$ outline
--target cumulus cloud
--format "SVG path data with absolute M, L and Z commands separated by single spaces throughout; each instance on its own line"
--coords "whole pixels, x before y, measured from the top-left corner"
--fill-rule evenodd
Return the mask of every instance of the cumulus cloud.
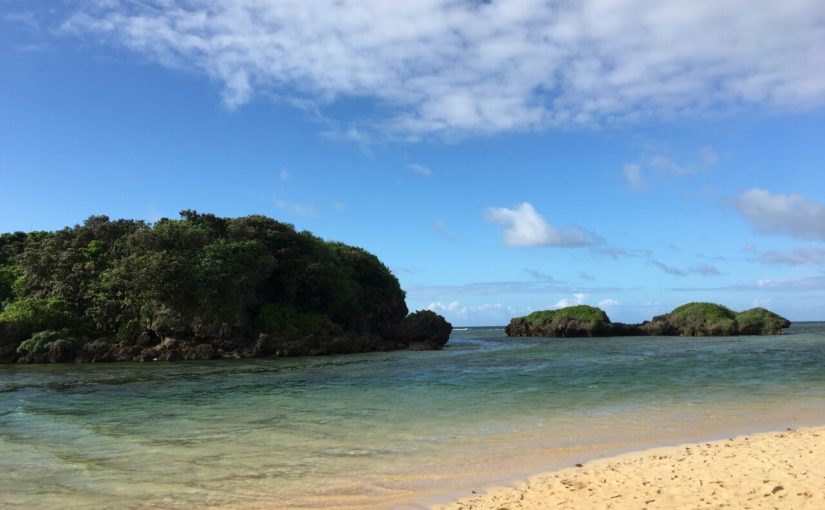
M 825 240 L 825 207 L 821 204 L 798 195 L 775 194 L 763 189 L 754 188 L 746 191 L 736 200 L 736 206 L 742 216 L 754 226 L 760 232 L 776 234 L 783 234 L 802 239 Z
M 78 2 L 62 24 L 63 32 L 126 48 L 167 67 L 200 72 L 222 85 L 225 104 L 236 108 L 259 94 L 316 109 L 347 99 L 372 99 L 374 108 L 340 130 L 347 133 L 373 129 L 400 137 L 414 138 L 435 134 L 476 134 L 662 119 L 737 108 L 747 104 L 796 109 L 825 104 L 825 83 L 822 79 L 825 13 L 820 0 L 748 0 L 669 2 L 654 0 L 509 1 L 425 0 L 415 2 L 264 0 L 108 0 L 104 2 Z
M 609 298 L 599 301 L 598 306 L 603 308 L 619 306 L 621 302 L 615 299 Z
M 473 322 L 484 321 L 505 322 L 511 318 L 516 314 L 514 308 L 508 305 L 500 303 L 488 303 L 477 305 L 464 305 L 459 301 L 455 300 L 447 303 L 437 302 L 430 303 L 425 309 L 434 311 L 443 315 L 449 320 L 453 321 L 457 320 Z
M 722 274 L 716 267 L 709 264 L 700 264 L 687 268 L 681 268 L 665 264 L 665 263 L 655 260 L 649 260 L 647 264 L 656 267 L 669 274 L 677 276 L 687 276 L 691 274 L 706 276 L 718 276 Z
M 552 308 L 563 308 L 571 306 L 580 305 L 585 303 L 587 298 L 587 294 L 583 293 L 575 293 L 572 297 L 568 298 L 563 298 L 558 301 Z
M 489 222 L 498 224 L 504 227 L 502 239 L 507 246 L 543 246 L 572 247 L 583 246 L 597 242 L 596 236 L 577 227 L 571 227 L 565 230 L 561 230 L 550 225 L 534 208 L 530 203 L 524 202 L 515 209 L 503 208 L 489 208 L 484 212 L 485 219 Z

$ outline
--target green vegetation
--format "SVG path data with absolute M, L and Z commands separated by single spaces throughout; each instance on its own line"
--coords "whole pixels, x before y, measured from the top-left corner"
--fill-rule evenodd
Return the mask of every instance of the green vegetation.
M 774 335 L 790 325 L 788 320 L 780 316 L 761 307 L 757 307 L 740 313 L 736 315 L 736 320 L 740 334 L 758 334 L 763 331 L 771 331 Z
M 669 315 L 669 320 L 674 326 L 688 331 L 687 335 L 693 335 L 695 331 L 702 330 L 713 336 L 738 334 L 736 314 L 729 309 L 721 305 L 702 302 L 692 302 L 675 308 Z
M 672 317 L 685 319 L 698 318 L 708 322 L 713 322 L 723 320 L 734 319 L 736 314 L 728 308 L 718 304 L 702 302 L 692 302 L 680 306 L 674 309 L 671 313 Z
M 586 336 L 702 336 L 761 335 L 781 334 L 782 330 L 790 326 L 790 321 L 763 308 L 755 308 L 738 314 L 721 305 L 711 303 L 693 302 L 678 307 L 668 314 L 661 315 L 639 324 L 612 323 L 604 311 L 596 307 L 581 305 L 554 310 L 536 311 L 524 317 L 512 318 L 506 329 L 508 336 L 577 337 Z
M 111 220 L 105 216 L 92 216 L 81 225 L 52 232 L 0 234 L 0 348 L 0 358 L 9 360 L 13 353 L 38 353 L 64 339 L 79 343 L 95 340 L 94 344 L 150 345 L 168 338 L 208 341 L 229 338 L 244 345 L 254 344 L 260 334 L 296 337 L 314 335 L 380 338 L 388 341 L 407 313 L 404 293 L 394 275 L 375 256 L 362 249 L 336 242 L 327 242 L 307 232 L 297 232 L 293 226 L 259 215 L 236 218 L 225 218 L 183 210 L 180 219 L 162 219 L 153 224 L 130 220 Z M 392 348 L 391 342 L 371 348 Z M 313 352 L 324 352 L 317 344 Z
M 577 305 L 555 310 L 546 310 L 533 312 L 526 317 L 528 322 L 535 326 L 551 323 L 553 320 L 568 319 L 594 323 L 610 323 L 610 320 L 605 312 L 599 308 L 587 305 Z

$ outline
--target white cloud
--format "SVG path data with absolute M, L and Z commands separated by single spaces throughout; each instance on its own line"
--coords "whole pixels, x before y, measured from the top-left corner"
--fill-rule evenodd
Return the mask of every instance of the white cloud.
M 624 176 L 631 188 L 637 191 L 643 191 L 647 189 L 647 185 L 640 166 L 637 164 L 626 164 L 623 170 Z
M 414 164 L 407 164 L 407 168 L 421 175 L 427 177 L 431 177 L 432 173 L 431 169 L 425 166 L 418 164 L 412 163 Z
M 610 298 L 599 301 L 598 306 L 602 308 L 613 307 L 621 305 L 620 301 L 619 301 L 615 299 Z
M 488 208 L 484 215 L 488 222 L 504 225 L 503 240 L 507 246 L 554 246 L 569 247 L 582 246 L 595 243 L 596 239 L 593 235 L 576 227 L 560 230 L 547 223 L 544 219 L 533 207 L 530 203 L 524 202 L 515 209 L 503 208 Z
M 737 199 L 736 204 L 739 211 L 758 231 L 776 234 L 783 234 L 798 238 L 825 240 L 825 208 L 822 204 L 807 199 L 799 195 L 792 195 L 774 194 L 766 190 L 754 188 L 746 191 Z
M 430 303 L 425 309 L 434 311 L 443 315 L 450 321 L 460 321 L 476 323 L 487 321 L 486 324 L 501 323 L 507 322 L 511 318 L 516 315 L 515 309 L 508 305 L 501 303 L 488 303 L 477 305 L 471 305 L 463 306 L 460 301 L 455 300 L 448 303 L 436 302 Z
M 580 305 L 585 303 L 587 298 L 587 294 L 583 293 L 576 293 L 570 298 L 564 298 L 559 300 L 552 308 L 563 308 L 571 306 Z
M 275 202 L 276 206 L 289 212 L 296 215 L 318 217 L 319 215 L 316 209 L 310 204 L 297 202 L 293 202 L 281 200 L 276 200 Z
M 373 99 L 377 108 L 339 129 L 342 133 L 362 133 L 364 129 L 409 139 L 429 135 L 477 134 L 670 118 L 734 109 L 749 104 L 791 109 L 807 108 L 825 104 L 825 82 L 822 78 L 825 13 L 820 0 L 699 0 L 688 2 L 649 0 L 514 1 L 422 0 L 417 2 L 264 0 L 112 0 L 79 3 L 62 25 L 63 31 L 127 48 L 170 68 L 195 70 L 222 84 L 225 104 L 234 108 L 261 94 L 296 104 L 328 105 L 344 99 Z

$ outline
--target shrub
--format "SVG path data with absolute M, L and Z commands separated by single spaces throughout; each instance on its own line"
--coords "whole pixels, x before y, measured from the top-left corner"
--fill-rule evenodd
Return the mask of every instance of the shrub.
M 8 304 L 0 314 L 0 322 L 14 323 L 26 326 L 33 331 L 58 330 L 72 326 L 73 318 L 68 305 L 64 300 L 56 297 L 51 297 L 46 299 L 32 298 L 25 298 Z
M 46 352 L 57 342 L 66 342 L 72 345 L 76 344 L 77 340 L 73 337 L 68 329 L 64 329 L 59 331 L 49 330 L 37 332 L 30 338 L 22 342 L 16 351 L 21 354 L 41 354 Z

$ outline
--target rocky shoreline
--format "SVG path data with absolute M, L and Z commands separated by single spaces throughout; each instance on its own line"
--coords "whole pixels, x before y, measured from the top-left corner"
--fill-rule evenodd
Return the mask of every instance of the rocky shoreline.
M 68 335 L 62 338 L 45 338 L 41 346 L 22 345 L 18 349 L 12 345 L 0 346 L 0 363 L 91 363 L 137 361 L 144 362 L 301 356 L 401 350 L 441 350 L 448 340 L 453 326 L 436 313 L 424 311 L 411 314 L 388 336 L 368 333 L 342 332 L 301 335 L 293 327 L 277 335 L 260 333 L 253 339 L 250 335 L 237 337 L 229 335 L 209 338 L 160 336 L 150 331 L 145 331 L 134 340 L 117 342 L 113 339 L 104 337 L 91 341 L 80 341 Z

